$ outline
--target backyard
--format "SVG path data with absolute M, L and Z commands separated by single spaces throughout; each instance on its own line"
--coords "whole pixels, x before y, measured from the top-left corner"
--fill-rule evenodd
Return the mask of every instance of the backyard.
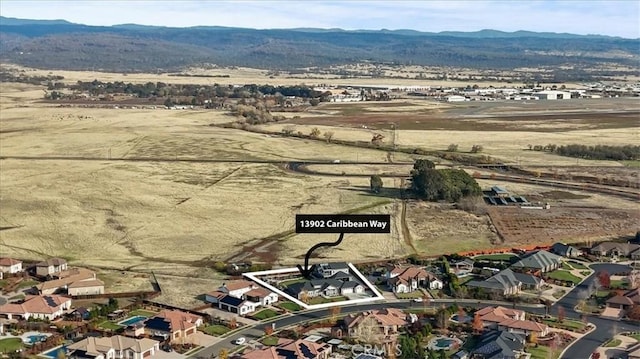
M 517 255 L 509 253 L 501 253 L 503 254 L 482 255 L 473 258 L 474 260 L 478 260 L 478 261 L 482 260 L 495 261 L 503 261 L 508 262 L 517 257 Z
M 11 352 L 15 352 L 15 351 L 23 348 L 23 344 L 21 339 L 19 338 L 9 338 L 5 339 L 1 339 L 0 342 L 0 352 L 5 353 Z
M 546 319 L 542 322 L 550 327 L 562 329 L 570 331 L 578 332 L 582 332 L 585 328 L 586 324 L 580 321 L 565 319 L 560 323 L 555 319 Z
M 99 327 L 109 330 L 113 330 L 114 331 L 119 329 L 123 327 L 108 320 L 106 320 L 98 324 L 98 328 Z
M 299 305 L 290 301 L 287 301 L 280 303 L 279 306 L 280 307 L 287 310 L 293 312 L 298 311 L 302 308 Z
M 537 345 L 539 346 L 528 348 L 526 351 L 531 354 L 531 359 L 540 359 L 555 358 L 559 357 L 560 351 L 559 349 L 554 350 L 549 347 L 541 345 Z

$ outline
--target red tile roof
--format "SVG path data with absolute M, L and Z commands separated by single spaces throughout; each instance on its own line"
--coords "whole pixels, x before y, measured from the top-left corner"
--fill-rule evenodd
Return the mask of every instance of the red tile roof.
M 182 330 L 183 331 L 191 328 L 196 326 L 196 322 L 203 317 L 189 313 L 176 310 L 164 310 L 155 316 L 157 317 L 168 319 L 171 324 L 171 330 L 174 331 Z

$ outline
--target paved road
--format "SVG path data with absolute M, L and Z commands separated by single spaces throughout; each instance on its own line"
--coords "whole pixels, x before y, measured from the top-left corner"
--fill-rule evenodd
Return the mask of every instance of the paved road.
M 233 343 L 238 337 L 244 337 L 249 341 L 258 339 L 264 335 L 264 326 L 274 323 L 276 329 L 328 317 L 330 314 L 328 309 L 321 309 L 301 312 L 277 319 L 268 323 L 262 323 L 254 327 L 246 328 L 195 354 L 190 358 L 207 358 L 214 357 L 224 348 L 231 350 L 238 348 Z M 638 330 L 637 325 L 588 315 L 589 322 L 595 325 L 596 329 L 571 345 L 560 359 L 587 359 L 595 349 L 616 333 L 627 331 Z M 630 267 L 626 265 L 614 264 L 595 264 L 590 267 L 596 271 L 563 298 L 552 306 L 550 314 L 554 315 L 559 307 L 565 308 L 566 318 L 581 319 L 581 314 L 574 309 L 595 278 L 598 271 L 606 271 L 611 274 L 629 271 Z M 542 315 L 546 314 L 546 308 L 542 305 L 519 304 L 515 306 L 511 303 L 473 300 L 432 300 L 432 305 L 449 305 L 455 303 L 474 308 L 496 305 L 511 306 L 533 314 Z M 383 302 L 349 306 L 342 307 L 341 313 L 355 313 L 370 310 L 389 308 L 408 309 L 413 307 L 420 308 L 422 304 L 409 301 L 397 301 L 395 302 Z
M 639 329 L 637 324 L 632 324 L 620 321 L 602 318 L 595 316 L 589 316 L 588 321 L 596 326 L 596 329 L 571 345 L 560 359 L 572 359 L 583 358 L 587 359 L 600 345 L 617 333 L 628 331 L 636 331 Z M 619 264 L 594 264 L 590 266 L 595 272 L 553 306 L 556 307 L 564 307 L 568 318 L 580 318 L 580 313 L 576 312 L 574 308 L 587 292 L 589 287 L 596 278 L 596 273 L 600 271 L 605 271 L 611 274 L 630 271 L 631 267 Z
M 245 337 L 248 341 L 258 339 L 264 335 L 264 327 L 272 323 L 266 324 L 262 323 L 256 327 L 249 328 L 242 330 L 203 350 L 193 355 L 192 358 L 209 358 L 213 355 L 217 355 L 221 349 L 225 348 L 232 350 L 238 347 L 232 343 L 239 337 Z M 330 315 L 329 309 L 321 309 L 301 312 L 274 321 L 276 330 L 282 328 L 305 322 L 326 318 Z M 422 308 L 422 304 L 409 301 L 397 301 L 395 302 L 384 302 L 347 306 L 341 307 L 341 313 L 355 313 L 370 310 L 389 308 L 407 309 L 414 308 Z M 455 303 L 462 304 L 467 307 L 477 308 L 489 305 L 506 305 L 513 306 L 511 303 L 470 300 L 431 300 L 432 305 L 450 305 Z M 533 313 L 541 315 L 545 313 L 545 308 L 541 305 L 531 305 L 521 304 L 514 307 Z

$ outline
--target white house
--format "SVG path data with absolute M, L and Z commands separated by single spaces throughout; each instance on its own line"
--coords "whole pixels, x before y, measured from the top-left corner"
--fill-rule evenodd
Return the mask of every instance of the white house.
M 104 294 L 104 282 L 98 279 L 89 279 L 71 283 L 67 287 L 68 294 L 72 296 L 85 295 L 93 295 Z
M 259 308 L 259 303 L 257 303 L 226 295 L 218 301 L 218 308 L 224 310 L 241 315 L 246 315 L 251 313 L 255 311 L 258 306 Z
M 2 257 L 4 258 L 0 258 L 0 272 L 3 273 L 15 274 L 23 271 L 22 263 L 23 262 L 12 258 Z
M 249 291 L 244 294 L 244 299 L 253 302 L 260 304 L 258 305 L 267 306 L 273 304 L 277 302 L 279 298 L 277 294 L 263 288 L 257 288 Z
M 251 281 L 243 280 L 235 280 L 224 283 L 221 287 L 219 287 L 218 291 L 225 293 L 230 296 L 237 298 L 242 298 L 244 294 L 254 289 L 259 288 L 257 284 Z
M 569 92 L 562 91 L 548 90 L 544 90 L 546 91 L 542 91 L 532 94 L 542 100 L 554 100 L 567 99 L 571 99 L 571 93 Z
M 323 278 L 327 278 L 332 277 L 338 273 L 343 272 L 341 273 L 349 274 L 349 267 L 347 263 L 343 262 L 337 262 L 333 263 L 328 263 L 318 264 L 316 267 L 316 272 L 322 276 Z
M 44 319 L 53 320 L 63 315 L 71 306 L 71 298 L 55 295 L 47 295 L 43 296 L 28 296 L 23 303 L 8 303 L 0 306 L 0 316 L 9 319 L 22 319 L 27 320 L 31 318 L 38 319 Z
M 446 97 L 446 101 L 449 102 L 461 102 L 468 101 L 468 99 L 466 97 L 457 95 L 451 95 Z

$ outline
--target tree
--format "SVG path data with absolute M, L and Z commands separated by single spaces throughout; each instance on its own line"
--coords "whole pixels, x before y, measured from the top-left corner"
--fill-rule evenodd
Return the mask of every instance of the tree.
M 450 144 L 448 147 L 447 151 L 450 152 L 457 152 L 458 150 L 458 145 L 456 144 Z
M 597 278 L 601 287 L 608 289 L 610 288 L 610 286 L 611 282 L 609 273 L 606 271 L 601 271 L 597 273 Z
M 313 138 L 317 138 L 319 137 L 321 132 L 320 131 L 317 127 L 315 127 L 311 130 L 310 135 Z
M 375 193 L 379 193 L 383 186 L 383 182 L 380 176 L 378 175 L 372 175 L 370 178 L 370 184 L 371 192 Z
M 563 323 L 563 322 L 565 318 L 565 311 L 564 307 L 559 306 L 557 310 L 557 319 L 558 323 Z
M 371 143 L 377 146 L 381 145 L 385 137 L 381 134 L 374 134 L 372 137 Z
M 538 341 L 538 337 L 536 332 L 531 332 L 528 337 L 527 340 L 530 344 L 537 345 Z
M 272 325 L 266 325 L 264 328 L 264 334 L 267 336 L 269 336 L 273 334 L 274 330 Z
M 330 314 L 330 324 L 334 325 L 337 323 L 338 319 L 338 317 L 341 311 L 341 307 L 337 306 L 335 306 L 331 308 L 329 312 Z
M 627 280 L 629 284 L 629 289 L 636 289 L 640 288 L 640 270 L 632 270 L 629 275 L 628 274 Z
M 236 329 L 237 327 L 237 319 L 234 315 L 229 321 L 228 325 L 230 329 Z
M 384 334 L 378 324 L 377 320 L 372 316 L 366 316 L 354 329 L 354 337 L 358 339 L 361 343 L 376 344 L 381 344 L 384 337 Z
M 308 292 L 303 290 L 303 291 L 300 292 L 300 300 L 305 303 L 308 304 L 310 300 L 310 296 L 309 296 Z
M 326 131 L 323 135 L 326 140 L 327 143 L 330 143 L 332 138 L 333 138 L 334 134 L 334 132 L 330 131 Z
M 219 351 L 218 356 L 219 359 L 228 359 L 229 355 L 229 353 L 228 349 L 224 348 Z
M 65 354 L 64 350 L 58 350 L 56 353 L 56 359 L 64 359 L 66 358 L 66 354 Z
M 482 332 L 484 328 L 484 324 L 479 314 L 475 314 L 474 317 L 473 324 L 472 322 L 472 327 L 474 331 L 475 334 L 478 335 Z
M 295 127 L 290 125 L 286 126 L 282 129 L 283 134 L 287 135 L 288 136 L 292 135 L 295 131 Z
M 483 151 L 483 146 L 481 145 L 473 145 L 471 149 L 471 152 L 474 153 L 478 153 Z

